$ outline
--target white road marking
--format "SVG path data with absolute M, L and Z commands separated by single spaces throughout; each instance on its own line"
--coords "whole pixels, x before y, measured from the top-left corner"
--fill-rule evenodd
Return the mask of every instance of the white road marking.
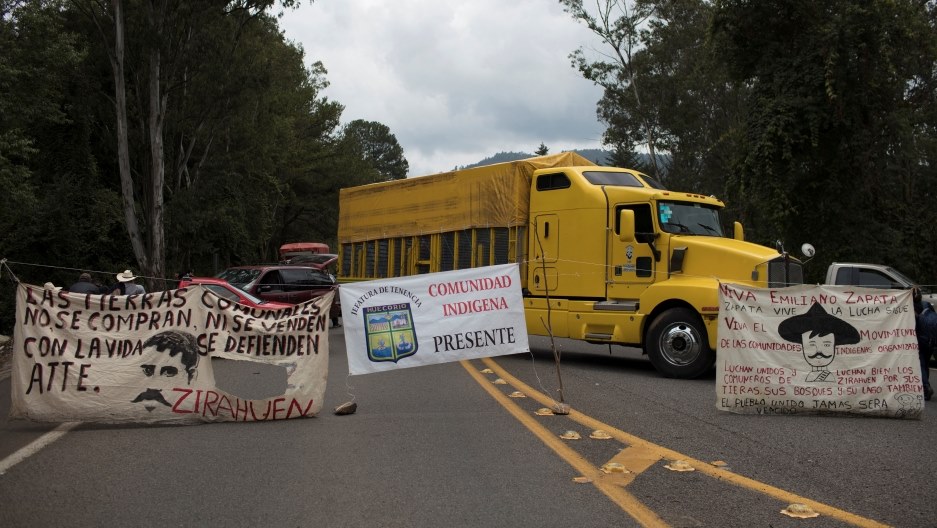
M 72 429 L 79 425 L 81 422 L 65 422 L 21 449 L 0 461 L 0 475 L 3 475 L 10 468 L 54 442 L 63 436 Z

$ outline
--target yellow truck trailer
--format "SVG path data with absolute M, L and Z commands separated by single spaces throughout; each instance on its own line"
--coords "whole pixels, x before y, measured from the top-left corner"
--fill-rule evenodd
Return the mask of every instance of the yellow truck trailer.
M 732 237 L 724 235 L 718 212 L 725 206 L 718 198 L 667 190 L 650 177 L 634 170 L 599 166 L 577 154 L 569 152 L 340 190 L 339 271 L 341 281 L 370 280 L 509 263 L 519 264 L 528 333 L 583 340 L 591 343 L 641 346 L 659 373 L 667 377 L 694 378 L 706 373 L 714 365 L 720 281 L 775 288 L 803 282 L 802 263 L 777 250 L 744 241 L 740 224 L 735 224 Z

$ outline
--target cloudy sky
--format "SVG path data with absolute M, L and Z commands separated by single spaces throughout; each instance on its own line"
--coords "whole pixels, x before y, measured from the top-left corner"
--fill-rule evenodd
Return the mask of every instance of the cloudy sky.
M 343 124 L 357 118 L 386 124 L 405 150 L 411 177 L 449 170 L 458 165 L 471 164 L 502 151 L 533 152 L 543 142 L 553 153 L 574 148 L 601 148 L 602 126 L 597 122 L 595 109 L 602 92 L 570 65 L 569 54 L 581 46 L 591 49 L 598 46 L 596 38 L 567 14 L 557 0 L 473 0 L 466 2 L 445 2 L 437 0 L 317 0 L 312 5 L 305 1 L 300 9 L 286 12 L 280 21 L 287 38 L 303 46 L 308 64 L 319 59 L 326 67 L 330 84 L 323 95 L 344 105 Z

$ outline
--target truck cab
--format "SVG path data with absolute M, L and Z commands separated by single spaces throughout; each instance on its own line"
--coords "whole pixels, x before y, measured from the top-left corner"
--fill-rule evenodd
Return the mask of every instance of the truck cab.
M 915 282 L 899 271 L 889 266 L 877 264 L 863 263 L 834 263 L 829 266 L 826 279 L 826 284 L 837 285 L 848 285 L 875 288 L 898 289 L 909 289 L 916 286 Z
M 586 166 L 535 170 L 530 194 L 529 260 L 523 274 L 528 332 L 578 339 L 592 343 L 642 346 L 657 370 L 667 377 L 696 377 L 708 371 L 715 359 L 719 283 L 730 282 L 760 287 L 782 287 L 803 282 L 801 262 L 774 249 L 726 236 L 719 214 L 725 205 L 720 200 L 704 195 L 666 190 L 651 178 L 639 172 L 621 168 Z
M 830 285 L 863 287 L 885 289 L 905 289 L 918 288 L 922 291 L 923 299 L 937 306 L 937 295 L 928 288 L 922 287 L 915 281 L 896 269 L 886 265 L 870 263 L 834 262 L 828 268 L 825 283 Z

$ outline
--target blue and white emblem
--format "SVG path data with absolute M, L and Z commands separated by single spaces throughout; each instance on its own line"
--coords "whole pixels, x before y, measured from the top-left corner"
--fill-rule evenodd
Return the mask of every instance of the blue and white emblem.
M 365 331 L 368 348 L 368 357 L 373 362 L 391 361 L 396 362 L 417 352 L 418 348 L 410 303 L 396 304 L 362 308 L 365 324 Z

